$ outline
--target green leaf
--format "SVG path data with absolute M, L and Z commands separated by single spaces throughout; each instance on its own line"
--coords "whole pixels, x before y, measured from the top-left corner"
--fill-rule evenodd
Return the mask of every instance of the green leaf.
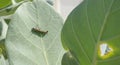
M 20 2 L 24 0 L 22 0 L 15 0 L 15 2 Z
M 62 46 L 60 38 L 60 35 L 63 24 L 63 20 L 59 15 L 59 14 L 55 12 L 53 8 L 44 1 L 42 0 L 36 0 L 32 2 L 27 2 L 21 5 L 16 11 L 12 18 L 10 24 L 9 22 L 9 27 L 8 31 L 5 45 L 6 45 L 8 55 L 9 59 L 10 65 L 44 65 L 61 65 L 61 62 L 63 55 L 65 52 Z M 44 35 L 46 36 L 41 37 L 39 34 L 41 34 L 42 31 L 47 31 L 49 32 Z M 35 28 L 35 31 L 41 33 L 37 33 L 37 34 L 32 32 L 33 28 Z
M 28 1 L 32 1 L 32 0 L 3 0 L 3 1 L 0 1 L 0 5 L 1 5 L 1 7 L 0 7 L 0 16 L 6 16 L 7 15 L 13 14 L 16 10 L 23 3 Z M 2 6 L 2 5 L 4 5 Z M 9 5 L 8 4 L 9 4 Z M 4 6 L 4 7 L 3 7 Z
M 0 41 L 0 55 L 3 55 L 5 59 L 7 59 L 7 55 L 5 45 L 5 39 L 1 40 Z
M 47 2 L 48 3 L 53 6 L 55 4 L 53 2 L 55 1 L 50 0 L 46 0 Z
M 80 5 L 76 7 L 68 17 L 62 31 L 62 41 L 65 48 L 72 51 L 72 55 L 76 57 L 81 65 L 116 65 L 120 65 L 120 29 L 119 31 L 120 25 L 120 0 L 84 0 Z
M 17 3 L 13 5 L 10 5 L 2 9 L 0 9 L 0 16 L 4 16 L 8 15 L 13 14 L 20 5 L 26 1 L 22 1 L 22 2 Z
M 32 0 L 15 0 L 16 3 L 23 1 L 34 1 Z
M 7 25 L 8 24 L 9 24 L 11 20 L 11 19 L 4 19 Z M 12 18 L 12 16 L 10 17 Z
M 3 26 L 1 20 L 0 23 L 0 37 L 2 33 L 2 28 Z
M 0 0 L 0 9 L 4 8 L 12 4 L 11 0 Z
M 76 58 L 71 55 L 71 52 L 66 52 L 63 57 L 62 64 L 63 65 L 79 65 L 79 63 Z

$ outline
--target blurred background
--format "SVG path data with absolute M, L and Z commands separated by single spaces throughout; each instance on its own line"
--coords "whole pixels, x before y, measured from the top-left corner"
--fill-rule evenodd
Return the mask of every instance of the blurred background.
M 54 6 L 56 10 L 60 13 L 64 20 L 66 20 L 67 17 L 72 10 L 79 4 L 84 0 L 50 0 L 54 2 Z

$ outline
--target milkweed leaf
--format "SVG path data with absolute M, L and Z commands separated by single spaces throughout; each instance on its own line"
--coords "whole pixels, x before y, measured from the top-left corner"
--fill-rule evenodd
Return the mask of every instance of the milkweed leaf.
M 62 31 L 62 39 L 64 47 L 69 50 L 69 49 L 73 52 L 72 55 L 76 57 L 81 65 L 116 65 L 120 65 L 120 29 L 119 31 L 120 25 L 120 5 L 120 0 L 84 0 L 81 4 L 76 7 L 68 17 Z M 100 49 L 104 47 L 106 44 L 105 49 L 102 50 Z
M 24 3 L 19 7 L 18 8 L 12 18 L 10 24 L 9 22 L 9 27 L 8 31 L 5 45 L 7 49 L 9 61 L 10 65 L 42 65 L 61 65 L 61 63 L 62 57 L 65 51 L 64 50 L 62 46 L 60 38 L 60 34 L 63 24 L 63 20 L 59 14 L 55 12 L 53 8 L 45 1 L 41 0 L 35 0 L 32 2 L 28 2 Z M 40 29 L 41 30 L 50 31 L 43 37 L 41 37 L 35 34 L 33 34 L 31 30 L 36 27 Z

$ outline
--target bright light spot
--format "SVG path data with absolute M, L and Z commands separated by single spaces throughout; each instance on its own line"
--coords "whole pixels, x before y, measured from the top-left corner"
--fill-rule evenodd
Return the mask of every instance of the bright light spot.
M 70 52 L 69 53 L 68 52 L 69 58 L 73 58 L 72 54 Z
M 104 56 L 108 54 L 112 51 L 113 51 L 112 48 L 111 48 L 106 44 L 108 43 L 104 43 L 100 45 L 100 48 L 101 56 Z

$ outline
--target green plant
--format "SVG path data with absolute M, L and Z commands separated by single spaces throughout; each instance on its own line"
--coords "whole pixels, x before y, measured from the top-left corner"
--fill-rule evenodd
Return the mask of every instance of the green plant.
M 120 30 L 118 29 L 120 24 L 120 0 L 85 0 L 77 7 L 76 7 L 68 17 L 65 24 L 64 25 L 62 32 L 62 41 L 65 49 L 69 50 L 72 56 L 76 58 L 76 59 L 79 64 L 80 65 L 114 65 L 120 65 L 120 45 Z M 63 64 L 66 65 L 68 64 Z
M 120 22 L 120 10 L 120 0 L 85 0 L 79 5 L 74 9 L 68 17 L 63 27 L 63 20 L 61 16 L 55 11 L 51 5 L 53 5 L 53 4 L 52 0 L 5 0 L 4 2 L 0 0 L 0 65 L 115 65 L 113 64 L 118 65 L 120 64 L 120 57 L 119 59 L 120 53 L 120 46 L 119 48 L 120 36 L 119 38 L 120 32 L 119 28 Z
M 50 5 L 43 0 L 36 0 L 32 1 L 25 1 L 21 4 L 17 3 L 20 4 L 14 8 L 17 8 L 14 10 L 9 10 L 14 12 L 10 13 L 11 16 L 10 17 L 5 16 L 10 14 L 8 14 L 9 12 L 8 11 L 5 15 L 4 13 L 1 15 L 2 20 L 0 21 L 4 22 L 3 21 L 8 23 L 8 28 L 6 37 L 2 39 L 5 39 L 5 42 L 1 42 L 5 44 L 5 47 L 7 51 L 7 56 L 8 54 L 6 61 L 8 58 L 8 63 L 11 65 L 42 65 L 40 64 L 47 65 L 61 65 L 61 63 L 62 57 L 65 52 L 65 51 L 62 46 L 60 38 L 60 35 L 63 24 L 63 20 L 60 15 L 56 12 L 54 10 L 51 5 Z M 6 9 L 2 9 L 2 13 L 4 11 L 6 11 Z M 4 60 L 2 56 L 1 57 L 1 61 L 3 61 Z M 0 30 L 4 30 L 3 27 L 1 27 L 2 29 Z M 3 63 L 0 64 L 4 64 L 4 61 Z M 45 32 L 46 30 L 47 32 L 47 33 Z M 1 48 L 3 51 L 2 47 Z M 11 6 L 13 6 L 12 4 Z M 5 55 L 4 53 L 3 55 Z

